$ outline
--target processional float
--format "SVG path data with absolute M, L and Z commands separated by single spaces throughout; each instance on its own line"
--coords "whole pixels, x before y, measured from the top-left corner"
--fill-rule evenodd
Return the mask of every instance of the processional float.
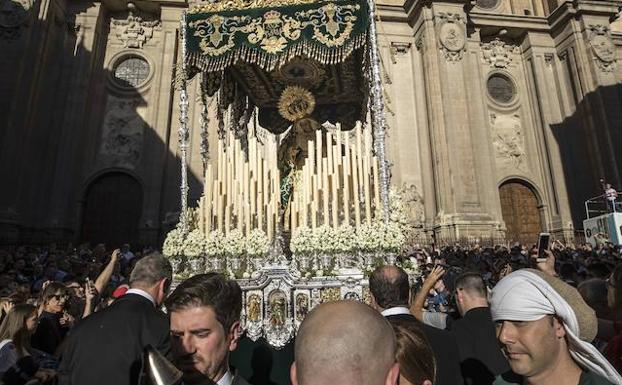
M 347 298 L 369 301 L 366 274 L 378 265 L 400 263 L 412 273 L 417 266 L 398 255 L 404 243 L 403 225 L 395 218 L 390 192 L 385 147 L 385 121 L 374 0 L 231 0 L 200 3 L 182 15 L 180 34 L 181 58 L 176 79 L 180 94 L 181 215 L 177 228 L 168 234 L 163 249 L 173 262 L 175 273 L 179 278 L 205 271 L 221 271 L 237 279 L 244 291 L 242 322 L 249 339 L 264 337 L 273 347 L 282 347 L 291 339 L 307 312 L 323 301 Z M 187 155 L 189 140 L 187 83 L 192 79 L 199 82 L 201 105 L 201 151 L 204 167 L 204 190 L 196 208 L 188 208 Z M 209 106 L 216 106 L 217 146 L 208 143 Z

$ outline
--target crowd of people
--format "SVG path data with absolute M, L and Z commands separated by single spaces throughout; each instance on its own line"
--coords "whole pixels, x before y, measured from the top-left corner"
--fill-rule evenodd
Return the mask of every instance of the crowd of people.
M 565 245 L 556 241 L 538 263 L 537 249 L 518 245 L 414 248 L 410 257 L 418 260 L 422 276 L 413 286 L 406 272 L 397 266 L 382 266 L 369 275 L 371 305 L 353 301 L 335 301 L 317 306 L 302 322 L 295 340 L 295 359 L 290 375 L 293 385 L 322 384 L 480 385 L 495 384 L 622 384 L 622 330 L 619 325 L 622 313 L 622 247 L 607 244 L 598 247 Z M 139 384 L 160 383 L 162 366 L 154 364 L 153 355 L 172 362 L 180 374 L 167 376 L 184 384 L 246 385 L 246 379 L 229 366 L 229 355 L 239 346 L 241 334 L 242 291 L 237 283 L 217 273 L 198 274 L 182 282 L 171 292 L 172 270 L 169 261 L 155 250 L 131 251 L 128 244 L 109 253 L 103 245 L 63 249 L 51 247 L 24 247 L 0 251 L 0 384 Z

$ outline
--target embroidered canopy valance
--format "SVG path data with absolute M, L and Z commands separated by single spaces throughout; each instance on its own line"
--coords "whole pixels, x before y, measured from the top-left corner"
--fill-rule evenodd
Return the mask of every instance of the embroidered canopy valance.
M 250 4 L 264 6 L 260 8 L 250 8 L 249 3 L 241 1 L 222 2 L 195 7 L 187 16 L 187 35 L 188 65 L 207 72 L 221 71 L 241 61 L 254 64 L 269 72 L 298 56 L 309 58 L 323 64 L 334 64 L 344 62 L 352 52 L 365 44 L 369 20 L 367 3 L 359 0 L 339 0 L 307 3 L 303 0 L 294 2 L 256 1 Z

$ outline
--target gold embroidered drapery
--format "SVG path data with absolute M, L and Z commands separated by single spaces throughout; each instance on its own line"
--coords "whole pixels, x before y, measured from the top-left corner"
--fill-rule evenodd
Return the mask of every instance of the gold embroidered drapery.
M 188 27 L 187 32 L 188 64 L 198 70 L 208 72 L 221 71 L 241 61 L 258 65 L 264 70 L 271 71 L 296 57 L 306 57 L 323 64 L 334 64 L 343 62 L 352 52 L 365 44 L 368 24 L 368 11 L 366 2 L 355 0 L 341 0 L 317 2 L 298 0 L 294 5 L 292 0 L 255 0 L 251 2 L 243 1 L 228 1 L 200 6 L 191 10 L 187 16 Z M 250 8 L 254 5 L 265 6 L 264 8 Z M 273 3 L 284 5 L 275 7 Z

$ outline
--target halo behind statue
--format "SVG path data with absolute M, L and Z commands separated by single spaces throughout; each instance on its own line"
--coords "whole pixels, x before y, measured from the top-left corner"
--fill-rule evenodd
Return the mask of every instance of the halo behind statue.
M 286 120 L 293 122 L 303 119 L 311 115 L 315 108 L 316 103 L 315 98 L 309 90 L 299 86 L 288 86 L 281 94 L 278 105 L 279 114 Z

